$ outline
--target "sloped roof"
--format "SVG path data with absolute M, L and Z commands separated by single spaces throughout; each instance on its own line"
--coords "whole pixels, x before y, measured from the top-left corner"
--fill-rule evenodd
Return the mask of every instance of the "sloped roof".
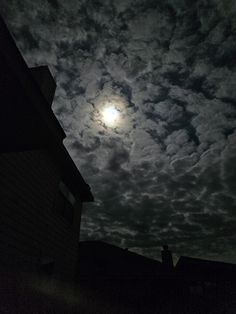
M 93 272 L 96 273 L 100 272 L 104 274 L 116 274 L 139 275 L 143 275 L 148 274 L 150 275 L 155 274 L 162 269 L 162 263 L 156 260 L 152 259 L 146 257 L 130 251 L 126 249 L 100 241 L 83 241 L 79 243 L 79 254 L 80 264 L 83 264 L 83 271 Z
M 183 256 L 181 256 L 175 267 L 177 271 L 182 273 L 189 277 L 201 278 L 202 279 L 218 281 L 219 280 L 231 280 L 236 279 L 236 265 L 228 263 L 217 261 L 206 260 L 202 259 Z
M 66 136 L 63 130 L 55 116 L 48 102 L 50 98 L 45 97 L 44 91 L 48 86 L 40 86 L 35 75 L 35 70 L 32 71 L 25 62 L 5 24 L 0 16 L 0 45 L 4 48 L 0 50 L 0 67 L 1 71 L 0 78 L 1 99 L 0 114 L 0 129 L 1 143 L 0 152 L 5 152 L 18 151 L 47 148 L 53 155 L 62 173 L 63 179 L 73 193 L 83 201 L 93 201 L 93 196 L 88 185 L 84 180 L 64 146 L 62 142 Z M 42 75 L 45 75 L 45 68 L 42 69 Z M 52 85 L 52 94 L 53 92 L 53 83 Z

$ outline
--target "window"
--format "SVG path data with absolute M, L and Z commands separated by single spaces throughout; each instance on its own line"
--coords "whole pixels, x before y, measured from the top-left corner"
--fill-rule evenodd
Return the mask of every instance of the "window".
M 63 216 L 71 225 L 73 223 L 74 213 L 74 207 L 75 199 L 74 197 L 68 189 L 63 182 L 60 182 L 59 187 L 59 191 L 55 207 L 56 212 Z
M 55 262 L 53 258 L 47 256 L 43 256 L 45 257 L 41 258 L 39 272 L 42 276 L 44 276 L 48 278 L 51 276 L 52 276 L 55 264 Z

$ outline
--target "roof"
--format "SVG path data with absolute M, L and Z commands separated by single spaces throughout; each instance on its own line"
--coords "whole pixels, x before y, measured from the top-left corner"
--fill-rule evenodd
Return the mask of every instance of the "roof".
M 27 150 L 47 148 L 52 154 L 61 171 L 64 180 L 73 194 L 84 202 L 93 201 L 93 196 L 88 185 L 84 180 L 67 151 L 62 142 L 66 136 L 51 108 L 50 103 L 53 97 L 55 89 L 55 84 L 48 69 L 41 67 L 38 70 L 29 68 L 25 62 L 5 24 L 0 16 L 0 39 L 1 47 L 5 48 L 0 50 L 0 65 L 1 69 L 0 82 L 1 95 L 0 118 L 0 129 L 1 143 L 0 152 L 22 151 Z M 40 84 L 40 78 L 45 78 L 50 80 L 50 84 Z
M 229 280 L 236 279 L 236 265 L 228 263 L 216 261 L 207 260 L 203 259 L 181 256 L 178 261 L 175 268 L 177 271 L 182 273 L 189 277 L 197 278 L 201 279 L 218 281 L 219 280 Z
M 146 257 L 122 248 L 100 241 L 80 241 L 79 244 L 79 262 L 81 266 L 82 264 L 83 273 L 91 273 L 96 274 L 101 273 L 104 275 L 109 275 L 107 274 L 116 275 L 116 274 L 123 275 L 136 276 L 143 275 L 153 275 L 158 273 L 162 268 L 162 263 L 156 260 L 152 259 Z
M 38 67 L 34 67 L 30 68 L 31 74 L 37 83 L 40 88 L 40 89 L 47 101 L 49 106 L 52 104 L 56 88 L 56 84 L 54 79 L 48 67 L 49 66 L 36 66 Z

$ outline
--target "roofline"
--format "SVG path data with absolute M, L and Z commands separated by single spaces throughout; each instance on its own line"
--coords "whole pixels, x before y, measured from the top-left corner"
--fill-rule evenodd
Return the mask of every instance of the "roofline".
M 32 74 L 30 69 L 27 65 L 18 48 L 2 17 L 0 15 L 0 41 L 5 44 L 1 52 L 9 67 L 16 77 L 26 98 L 34 108 L 34 109 L 41 119 L 43 124 L 48 131 L 49 139 L 52 143 L 52 147 L 49 148 L 51 152 L 55 151 L 54 157 L 58 160 L 66 182 L 74 194 L 79 197 L 82 202 L 90 202 L 94 200 L 93 196 L 90 190 L 90 186 L 86 183 L 70 156 L 62 142 L 66 135 L 60 124 L 54 114 L 45 97 L 39 87 Z M 81 186 L 77 190 L 77 184 Z M 72 185 L 69 181 L 73 181 Z
M 52 110 L 49 106 L 44 96 L 34 78 L 29 67 L 28 67 L 17 46 L 2 17 L 0 15 L 0 39 L 4 44 L 4 48 L 1 52 L 8 64 L 12 71 L 16 76 L 20 85 L 21 85 L 22 89 L 36 111 L 41 116 L 47 127 L 53 136 L 55 140 L 60 142 L 67 136 L 56 118 Z M 37 97 L 34 97 L 36 93 Z
M 147 262 L 154 263 L 152 264 L 157 264 L 161 266 L 163 264 L 158 260 L 154 259 L 140 254 L 132 251 L 127 248 L 122 248 L 113 244 L 108 243 L 100 240 L 87 240 L 83 241 L 79 241 L 79 245 L 82 244 L 101 245 L 118 250 L 118 251 L 123 252 L 129 254 L 129 255 L 134 257 L 134 256 L 146 261 Z
M 202 263 L 214 263 L 216 265 L 226 265 L 234 267 L 236 267 L 236 264 L 220 261 L 205 259 L 194 257 L 184 256 L 180 256 L 177 263 L 175 267 L 177 267 L 180 261 L 185 259 L 190 261 L 194 261 Z

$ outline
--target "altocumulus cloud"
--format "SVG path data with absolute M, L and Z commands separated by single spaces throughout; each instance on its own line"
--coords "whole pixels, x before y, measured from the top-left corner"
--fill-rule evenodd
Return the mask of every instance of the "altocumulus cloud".
M 29 65 L 48 64 L 57 82 L 57 93 L 52 107 L 67 135 L 65 144 L 78 167 L 92 187 L 96 202 L 84 211 L 82 222 L 82 239 L 101 239 L 136 251 L 158 259 L 161 243 L 168 242 L 176 253 L 236 262 L 235 242 L 236 210 L 236 70 L 236 6 L 234 1 L 213 0 L 207 1 L 199 0 L 189 6 L 187 1 L 175 1 L 129 0 L 117 1 L 107 0 L 79 1 L 45 0 L 33 1 L 2 0 L 1 12 L 15 37 L 18 45 Z M 106 102 L 118 104 L 121 116 L 119 125 L 112 128 L 105 125 L 101 118 L 101 109 Z

